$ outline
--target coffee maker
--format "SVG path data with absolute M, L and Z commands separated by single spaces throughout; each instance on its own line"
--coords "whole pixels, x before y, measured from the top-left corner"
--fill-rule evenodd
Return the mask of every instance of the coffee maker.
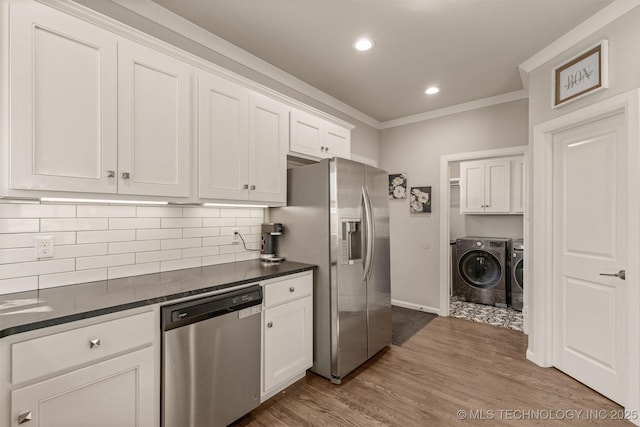
M 277 236 L 281 236 L 284 230 L 282 223 L 263 223 L 261 226 L 260 258 L 263 262 L 278 263 L 285 259 L 276 256 L 277 248 Z

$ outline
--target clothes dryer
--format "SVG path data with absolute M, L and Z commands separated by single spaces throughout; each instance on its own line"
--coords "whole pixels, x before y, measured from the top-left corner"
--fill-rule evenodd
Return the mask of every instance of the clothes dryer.
M 524 244 L 522 239 L 520 239 L 511 241 L 510 254 L 510 277 L 509 286 L 511 306 L 514 310 L 522 311 L 523 307 L 523 287 L 524 283 L 523 279 L 524 263 Z
M 464 237 L 456 240 L 454 261 L 455 273 L 453 287 L 453 295 L 465 301 L 503 307 L 507 307 L 507 287 L 508 273 L 507 256 L 510 239 L 504 238 L 470 237 Z

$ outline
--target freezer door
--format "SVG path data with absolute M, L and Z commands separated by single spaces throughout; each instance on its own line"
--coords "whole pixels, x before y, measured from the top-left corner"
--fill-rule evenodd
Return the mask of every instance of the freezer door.
M 366 361 L 368 357 L 367 334 L 367 302 L 366 285 L 363 279 L 362 246 L 362 190 L 364 186 L 364 165 L 344 159 L 331 160 L 330 179 L 330 217 L 331 239 L 332 290 L 332 312 L 332 377 L 341 378 Z
M 390 282 L 390 253 L 389 230 L 388 185 L 388 175 L 386 171 L 365 165 L 365 187 L 369 197 L 371 207 L 374 236 L 373 253 L 370 264 L 367 287 L 368 323 L 368 357 L 372 356 L 390 343 L 391 339 L 391 305 Z M 369 230 L 364 231 L 370 234 Z

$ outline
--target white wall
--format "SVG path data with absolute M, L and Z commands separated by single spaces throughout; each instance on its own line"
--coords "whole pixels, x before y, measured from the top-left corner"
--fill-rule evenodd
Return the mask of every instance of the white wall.
M 253 259 L 258 258 L 258 251 L 245 251 L 242 244 L 232 244 L 233 229 L 237 228 L 247 243 L 247 248 L 258 248 L 260 238 L 260 226 L 264 217 L 264 208 L 234 208 L 166 207 L 72 204 L 0 204 L 0 294 L 17 292 L 152 273 Z M 54 258 L 35 260 L 35 236 L 54 236 Z
M 432 310 L 439 310 L 439 199 L 440 156 L 514 146 L 526 145 L 528 140 L 528 100 L 520 100 L 385 130 L 381 131 L 380 166 L 390 173 L 406 172 L 408 176 L 408 186 L 432 186 L 432 212 L 428 214 L 410 214 L 408 200 L 390 200 L 391 254 L 391 287 L 393 300 Z

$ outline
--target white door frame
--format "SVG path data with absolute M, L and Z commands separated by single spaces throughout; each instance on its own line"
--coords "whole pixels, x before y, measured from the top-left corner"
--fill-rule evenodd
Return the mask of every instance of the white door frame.
M 450 232 L 450 188 L 449 165 L 452 162 L 487 159 L 497 157 L 503 157 L 525 155 L 525 163 L 527 159 L 528 145 L 511 147 L 458 154 L 445 155 L 441 156 L 440 169 L 440 272 L 440 306 L 438 311 L 438 315 L 443 316 L 449 316 L 449 284 L 451 280 L 451 270 L 449 266 Z M 527 228 L 525 225 L 524 230 L 526 239 L 526 232 Z M 527 198 L 525 193 L 525 208 Z M 526 218 L 526 208 L 525 210 L 525 220 Z
M 533 127 L 532 169 L 528 175 L 532 184 L 531 203 L 531 227 L 525 255 L 525 265 L 534 267 L 525 269 L 525 282 L 533 284 L 527 287 L 530 292 L 531 323 L 529 329 L 529 344 L 526 358 L 541 366 L 552 366 L 552 354 L 553 338 L 552 334 L 553 236 L 553 175 L 553 134 L 604 117 L 624 112 L 628 143 L 628 258 L 627 275 L 628 297 L 628 400 L 624 407 L 629 410 L 640 410 L 640 292 L 639 288 L 640 256 L 640 89 L 634 89 L 627 92 Z

